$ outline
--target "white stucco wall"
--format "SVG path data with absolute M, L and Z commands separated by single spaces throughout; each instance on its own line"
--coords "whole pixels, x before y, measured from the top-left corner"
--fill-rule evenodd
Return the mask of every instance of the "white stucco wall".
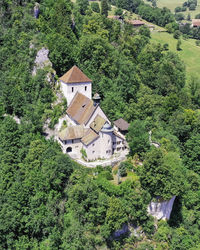
M 113 153 L 113 145 L 112 136 L 112 132 L 107 133 L 103 132 L 100 131 L 99 133 L 101 141 L 100 147 L 101 149 L 101 158 L 105 158 L 106 159 L 111 157 Z
M 88 145 L 87 146 L 83 144 L 83 147 L 86 151 L 87 156 L 88 160 L 95 160 L 101 158 L 100 138 L 98 138 L 92 142 Z
M 68 107 L 76 92 L 78 92 L 84 95 L 90 99 L 91 99 L 92 95 L 92 86 L 91 82 L 79 83 L 65 83 L 62 81 L 60 81 L 61 89 L 64 95 L 67 100 Z M 72 90 L 73 87 L 73 92 Z M 86 90 L 84 89 L 87 88 Z
M 114 135 L 113 136 L 113 153 L 120 153 L 120 152 L 125 150 L 124 140 Z
M 82 148 L 82 144 L 80 139 L 74 139 L 72 143 L 72 140 L 62 141 L 61 142 L 62 148 L 64 153 L 67 153 L 67 148 L 70 147 L 72 148 L 72 152 L 68 153 L 72 155 L 73 155 L 74 158 L 81 158 L 82 155 L 80 151 Z

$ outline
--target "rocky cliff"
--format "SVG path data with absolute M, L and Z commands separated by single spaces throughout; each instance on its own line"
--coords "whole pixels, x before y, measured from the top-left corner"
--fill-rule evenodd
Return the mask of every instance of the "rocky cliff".
M 170 217 L 174 201 L 176 197 L 177 196 L 173 196 L 170 200 L 164 201 L 160 201 L 158 198 L 156 202 L 152 201 L 150 203 L 147 209 L 148 213 L 159 220 L 161 219 L 168 220 Z

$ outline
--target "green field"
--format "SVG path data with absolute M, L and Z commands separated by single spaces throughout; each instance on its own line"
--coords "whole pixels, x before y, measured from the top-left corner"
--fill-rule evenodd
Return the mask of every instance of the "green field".
M 168 43 L 169 45 L 169 50 L 170 50 L 177 53 L 184 62 L 186 66 L 187 78 L 189 80 L 191 75 L 196 76 L 200 79 L 200 47 L 196 46 L 195 41 L 196 40 L 191 39 L 185 40 L 181 39 L 182 44 L 181 45 L 181 51 L 176 51 L 177 40 L 173 38 L 173 35 L 166 32 L 152 32 L 151 37 L 152 35 L 152 42 L 158 42 L 162 44 Z
M 173 13 L 174 13 L 174 9 L 178 6 L 182 6 L 182 4 L 187 0 L 157 0 L 157 6 L 161 8 L 164 7 L 165 7 L 169 8 L 172 12 Z M 195 15 L 200 13 L 200 0 L 198 0 L 198 5 L 195 11 L 190 11 L 187 9 L 188 10 L 184 12 L 180 12 L 183 13 L 185 16 L 186 19 L 189 12 L 191 16 L 191 18 L 195 18 Z M 146 0 L 144 1 L 149 4 L 151 3 Z

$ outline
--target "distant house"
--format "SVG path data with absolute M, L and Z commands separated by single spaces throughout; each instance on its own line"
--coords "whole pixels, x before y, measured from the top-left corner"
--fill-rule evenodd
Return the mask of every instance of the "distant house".
M 145 25 L 145 22 L 144 22 L 140 20 L 128 20 L 127 22 L 135 27 L 139 27 Z
M 192 25 L 190 26 L 195 27 L 200 27 L 200 19 L 192 19 Z
M 106 159 L 110 158 L 113 154 L 118 153 L 116 154 L 124 153 L 127 147 L 127 144 L 125 139 L 124 132 L 127 128 L 127 124 L 125 121 L 117 123 L 118 127 L 112 127 L 111 123 L 103 111 L 100 106 L 100 95 L 95 94 L 92 101 L 91 94 L 92 96 L 92 82 L 78 67 L 74 66 L 60 78 L 61 89 L 67 100 L 68 106 L 66 113 L 65 119 L 67 123 L 67 127 L 61 130 L 58 135 L 59 142 L 62 146 L 64 152 L 69 153 L 73 158 L 80 159 L 83 155 L 87 160 Z

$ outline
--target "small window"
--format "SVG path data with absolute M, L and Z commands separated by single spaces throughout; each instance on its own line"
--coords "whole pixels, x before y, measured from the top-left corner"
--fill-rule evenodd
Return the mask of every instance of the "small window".
M 110 141 L 111 140 L 108 140 L 108 144 Z
M 92 145 L 93 146 L 95 146 L 94 142 Z
M 74 143 L 74 140 L 72 138 L 72 143 Z
M 74 92 L 74 87 L 72 87 L 72 92 Z
M 85 91 L 87 91 L 87 86 L 85 86 Z
M 93 155 L 95 152 L 96 151 L 92 151 Z

